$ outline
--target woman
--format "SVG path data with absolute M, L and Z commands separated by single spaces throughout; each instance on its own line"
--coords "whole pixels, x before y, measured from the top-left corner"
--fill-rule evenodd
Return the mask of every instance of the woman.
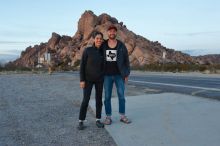
M 83 53 L 81 60 L 80 71 L 80 87 L 83 88 L 83 100 L 81 104 L 79 118 L 79 124 L 78 129 L 82 131 L 85 127 L 83 123 L 86 117 L 86 116 L 88 105 L 90 98 L 93 85 L 95 85 L 95 89 L 96 109 L 96 124 L 98 128 L 103 128 L 104 124 L 99 120 L 101 120 L 102 102 L 103 81 L 103 55 L 101 47 L 103 40 L 103 34 L 100 32 L 95 32 L 93 36 L 94 40 L 94 42 L 93 46 L 86 48 Z

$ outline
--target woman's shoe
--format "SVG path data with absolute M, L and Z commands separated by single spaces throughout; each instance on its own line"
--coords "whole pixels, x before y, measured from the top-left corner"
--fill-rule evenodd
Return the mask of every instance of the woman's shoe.
M 99 120 L 96 121 L 96 126 L 99 128 L 104 128 L 104 124 Z
M 77 128 L 79 129 L 77 130 L 83 130 L 85 127 L 83 123 L 84 122 L 79 122 L 79 124 Z

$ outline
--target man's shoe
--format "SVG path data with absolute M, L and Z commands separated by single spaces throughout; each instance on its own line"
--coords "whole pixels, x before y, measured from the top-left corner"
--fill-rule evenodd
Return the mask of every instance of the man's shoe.
M 77 130 L 83 130 L 85 127 L 83 123 L 84 122 L 79 122 L 79 124 L 77 128 L 79 129 Z
M 131 119 L 130 121 L 126 116 L 122 116 L 120 120 L 120 122 L 122 122 L 126 124 L 130 124 L 131 123 Z
M 99 120 L 97 120 L 96 123 L 97 127 L 100 128 L 104 128 L 104 124 Z
M 111 125 L 112 123 L 111 117 L 109 117 L 107 116 L 104 121 L 104 124 L 107 125 Z

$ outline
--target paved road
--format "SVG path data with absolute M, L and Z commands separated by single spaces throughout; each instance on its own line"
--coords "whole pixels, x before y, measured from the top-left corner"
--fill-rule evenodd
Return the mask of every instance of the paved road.
M 176 75 L 171 73 L 170 74 L 156 73 L 157 74 L 149 73 L 144 73 L 146 74 L 140 73 L 132 73 L 129 79 L 129 83 L 130 85 L 134 85 L 138 87 L 144 87 L 157 90 L 159 92 L 169 92 L 185 94 L 202 97 L 211 98 L 220 100 L 220 75 L 218 76 L 203 75 L 195 74 L 189 75 L 191 74 L 180 74 Z
M 132 71 L 130 76 L 129 79 L 129 83 L 128 85 L 132 87 L 132 86 L 136 88 L 136 90 L 132 90 L 132 92 L 136 92 L 137 91 L 134 95 L 138 94 L 138 92 L 143 93 L 142 89 L 144 89 L 145 94 L 146 93 L 170 93 L 170 92 L 174 93 L 178 93 L 196 96 L 215 99 L 220 100 L 220 75 L 217 74 L 213 75 L 197 73 L 169 73 L 147 72 L 140 72 Z M 79 72 L 73 72 L 75 73 L 69 72 L 74 75 L 78 76 Z M 129 95 L 131 94 L 133 93 L 129 93 Z

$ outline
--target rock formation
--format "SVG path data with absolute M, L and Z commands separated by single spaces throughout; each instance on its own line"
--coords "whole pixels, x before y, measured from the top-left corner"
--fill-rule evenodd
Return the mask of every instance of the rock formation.
M 55 65 L 62 63 L 73 65 L 81 59 L 81 55 L 85 47 L 91 45 L 93 41 L 92 36 L 93 31 L 100 31 L 104 34 L 104 38 L 107 39 L 107 29 L 109 25 L 114 24 L 118 29 L 118 39 L 125 43 L 129 53 L 129 59 L 132 66 L 159 63 L 178 63 L 185 64 L 198 63 L 202 61 L 198 58 L 196 59 L 190 56 L 179 51 L 176 51 L 172 49 L 169 49 L 163 46 L 158 42 L 153 42 L 139 35 L 137 35 L 133 32 L 127 29 L 123 22 L 119 22 L 116 18 L 112 17 L 107 14 L 101 14 L 100 16 L 96 16 L 92 11 L 85 11 L 82 15 L 78 22 L 78 28 L 76 33 L 72 37 L 68 36 L 60 36 L 59 34 L 53 33 L 50 39 L 45 43 L 31 47 L 26 48 L 26 50 L 22 52 L 20 58 L 13 62 L 15 64 L 19 66 L 33 67 L 38 64 L 38 58 L 42 56 L 47 52 L 52 53 L 52 64 Z M 163 52 L 166 52 L 166 59 L 163 59 L 162 56 Z

